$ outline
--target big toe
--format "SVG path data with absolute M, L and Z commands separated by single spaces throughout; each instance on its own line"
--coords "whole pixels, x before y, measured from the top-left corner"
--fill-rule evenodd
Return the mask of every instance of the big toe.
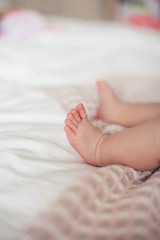
M 83 119 L 87 118 L 87 114 L 83 104 L 79 104 L 76 108 L 81 118 Z

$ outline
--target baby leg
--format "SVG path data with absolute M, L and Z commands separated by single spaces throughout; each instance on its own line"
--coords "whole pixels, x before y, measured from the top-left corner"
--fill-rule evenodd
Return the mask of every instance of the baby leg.
M 104 166 L 113 164 L 117 164 L 124 165 L 134 168 L 138 170 L 151 170 L 157 168 L 160 164 L 160 118 L 155 119 L 134 127 L 126 129 L 123 131 L 110 136 L 104 135 L 88 121 L 86 112 L 83 105 L 79 104 L 75 109 L 71 110 L 67 117 L 65 121 L 65 130 L 67 137 L 69 141 L 72 146 L 87 163 L 98 166 Z
M 99 95 L 99 99 L 100 103 L 97 114 L 97 118 L 98 118 L 110 123 L 114 123 L 129 127 L 135 126 L 138 125 L 155 118 L 160 117 L 160 103 L 141 103 L 133 104 L 125 102 L 120 101 L 106 82 L 102 81 L 98 81 L 97 83 L 97 87 Z
M 96 154 L 96 161 L 100 167 L 109 164 L 120 164 L 128 166 L 138 170 L 152 170 L 160 166 L 160 118 L 157 118 L 140 125 L 130 128 L 126 129 L 123 131 L 115 134 L 108 137 L 104 137 L 100 142 Z

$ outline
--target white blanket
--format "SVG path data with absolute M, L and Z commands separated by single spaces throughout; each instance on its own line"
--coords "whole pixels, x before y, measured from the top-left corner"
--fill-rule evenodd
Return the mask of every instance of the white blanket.
M 68 110 L 80 102 L 85 104 L 91 121 L 105 133 L 112 133 L 122 130 L 122 126 L 108 125 L 101 121 L 94 120 L 98 104 L 98 99 L 95 84 L 97 79 L 104 78 L 113 88 L 121 99 L 133 102 L 160 101 L 160 35 L 156 32 L 133 29 L 113 24 L 108 24 L 101 22 L 89 22 L 59 19 L 65 26 L 65 31 L 53 33 L 44 31 L 28 39 L 22 39 L 0 38 L 0 45 L 0 240 L 41 240 L 110 239 L 146 239 L 158 240 L 160 236 L 160 201 L 159 197 L 160 181 L 160 172 L 138 172 L 130 168 L 121 166 L 109 166 L 102 168 L 97 168 L 86 164 L 80 156 L 70 147 L 64 132 L 64 120 Z

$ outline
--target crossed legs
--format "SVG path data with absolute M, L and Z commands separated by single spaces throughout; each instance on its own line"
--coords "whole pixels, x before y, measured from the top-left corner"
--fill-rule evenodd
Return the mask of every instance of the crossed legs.
M 110 136 L 104 135 L 88 121 L 86 112 L 83 104 L 79 104 L 76 108 L 70 111 L 65 122 L 65 131 L 68 139 L 73 148 L 78 152 L 87 163 L 97 166 L 103 166 L 113 164 L 120 164 L 132 167 L 138 170 L 151 170 L 157 168 L 160 164 L 160 104 L 132 104 L 124 103 L 118 100 L 114 93 L 105 82 L 100 81 L 97 84 L 99 95 L 100 105 L 97 113 L 97 117 L 105 121 L 120 124 L 129 127 L 123 131 Z

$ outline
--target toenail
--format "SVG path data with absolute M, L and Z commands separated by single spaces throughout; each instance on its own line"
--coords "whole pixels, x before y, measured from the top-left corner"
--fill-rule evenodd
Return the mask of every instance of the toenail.
M 68 118 L 72 117 L 72 114 L 69 113 L 67 116 Z
M 73 114 L 76 114 L 76 110 L 74 108 L 72 111 Z
M 79 108 L 83 108 L 83 104 L 79 104 L 78 107 Z

